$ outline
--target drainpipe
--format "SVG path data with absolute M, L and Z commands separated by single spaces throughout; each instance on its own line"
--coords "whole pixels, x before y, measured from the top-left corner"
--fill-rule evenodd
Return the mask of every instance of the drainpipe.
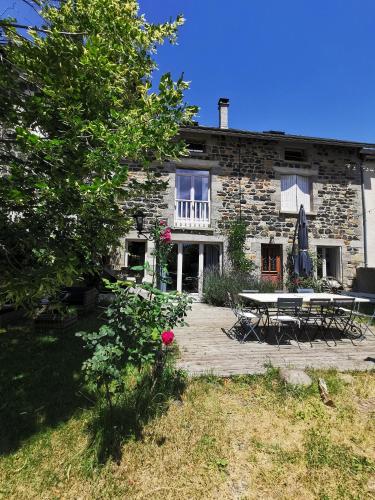
M 242 220 L 242 195 L 241 176 L 241 141 L 239 138 L 238 147 L 238 178 L 239 198 L 239 219 Z
M 364 250 L 364 267 L 367 268 L 368 266 L 368 259 L 367 238 L 367 226 L 366 205 L 364 182 L 363 163 L 361 163 L 360 168 L 361 180 L 361 184 L 362 206 L 363 228 Z

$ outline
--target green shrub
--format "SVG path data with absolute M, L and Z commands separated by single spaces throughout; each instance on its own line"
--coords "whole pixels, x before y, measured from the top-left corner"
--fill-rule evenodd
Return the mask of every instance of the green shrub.
M 111 396 L 121 394 L 124 390 L 123 374 L 131 365 L 139 369 L 146 365 L 154 366 L 155 375 L 163 370 L 157 370 L 164 357 L 165 351 L 163 347 L 162 332 L 169 330 L 177 325 L 183 325 L 185 316 L 190 308 L 192 300 L 186 294 L 170 293 L 164 293 L 149 284 L 139 285 L 136 293 L 130 288 L 125 286 L 125 281 L 107 285 L 114 295 L 114 299 L 106 311 L 106 324 L 102 325 L 98 332 L 78 332 L 76 335 L 81 337 L 91 355 L 82 365 L 88 382 L 99 391 L 103 391 L 110 407 L 112 403 Z M 148 294 L 147 299 L 140 295 L 142 290 Z M 168 331 L 172 336 L 173 341 L 173 333 Z
M 286 275 L 285 285 L 289 292 L 296 292 L 298 288 L 312 288 L 316 292 L 323 292 L 323 285 L 322 280 L 316 279 L 313 274 L 313 270 L 317 268 L 319 260 L 316 254 L 308 252 L 312 263 L 312 275 L 304 277 L 305 276 L 299 276 L 295 274 L 293 261 L 292 248 L 287 250 L 288 254 L 287 262 L 285 268 L 285 277 Z
M 238 271 L 235 271 L 225 268 L 221 271 L 217 268 L 209 268 L 205 270 L 203 278 L 203 299 L 206 303 L 217 306 L 224 306 L 228 305 L 228 293 L 237 294 L 246 289 L 251 289 L 258 290 L 261 292 L 272 292 L 281 287 L 282 287 L 282 284 L 260 279 L 253 275 Z
M 288 276 L 286 282 L 286 286 L 289 292 L 296 292 L 300 288 L 312 288 L 316 292 L 323 292 L 322 280 L 317 279 L 313 276 L 306 277 L 292 276 Z

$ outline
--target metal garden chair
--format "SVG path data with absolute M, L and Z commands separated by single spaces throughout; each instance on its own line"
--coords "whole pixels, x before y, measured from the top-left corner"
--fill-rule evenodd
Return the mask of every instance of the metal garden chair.
M 329 310 L 330 312 L 331 300 L 329 299 L 325 299 L 311 298 L 306 308 L 301 311 L 300 315 L 302 326 L 312 346 L 310 332 L 313 330 L 318 330 L 321 334 L 328 347 L 329 345 L 326 338 L 327 328 L 327 317 Z M 335 338 L 332 335 L 332 339 L 336 346 Z M 312 338 L 315 339 L 316 337 L 316 331 Z
M 361 330 L 364 337 L 366 337 L 366 333 L 369 332 L 373 335 L 375 336 L 375 332 L 371 329 L 372 324 L 375 320 L 375 310 L 372 315 L 372 316 L 367 315 L 359 311 L 360 304 L 361 303 L 357 302 L 356 307 L 354 307 L 352 312 L 354 321 L 356 317 L 357 318 L 361 320 L 365 320 L 362 322 L 358 322 L 357 325 Z
M 333 300 L 331 307 L 331 313 L 327 327 L 330 328 L 335 328 L 340 331 L 340 334 L 351 340 L 352 344 L 355 345 L 353 339 L 362 340 L 364 337 L 361 328 L 354 322 L 354 311 L 355 299 L 343 297 L 342 298 Z
M 277 327 L 276 339 L 278 344 L 278 348 L 280 349 L 280 342 L 283 337 L 287 337 L 291 340 L 296 340 L 299 348 L 301 349 L 296 330 L 300 329 L 301 323 L 300 313 L 302 305 L 303 299 L 299 298 L 279 297 L 277 301 L 277 311 L 276 315 L 270 315 L 269 319 L 271 323 L 275 323 Z M 280 331 L 282 327 L 284 331 Z
M 244 342 L 252 333 L 258 341 L 258 342 L 262 342 L 261 338 L 256 330 L 261 320 L 261 316 L 250 311 L 244 310 L 242 306 L 239 302 L 234 299 L 233 295 L 229 292 L 227 292 L 228 300 L 231 309 L 233 313 L 237 319 L 236 323 L 232 326 L 229 332 L 230 336 L 235 338 L 241 342 Z M 238 339 L 238 336 L 236 335 L 236 331 L 240 330 L 242 332 L 242 336 Z

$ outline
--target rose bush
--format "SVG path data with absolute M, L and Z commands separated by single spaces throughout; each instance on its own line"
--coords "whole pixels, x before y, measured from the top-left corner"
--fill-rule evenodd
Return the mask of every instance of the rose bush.
M 168 281 L 168 257 L 172 249 L 172 233 L 170 228 L 165 220 L 155 220 L 151 230 L 152 238 L 154 242 L 154 249 L 153 253 L 154 261 L 154 272 L 153 281 L 159 289 L 166 288 L 166 284 Z
M 171 242 L 172 238 L 171 234 L 171 230 L 168 226 L 162 233 L 161 232 L 160 239 L 162 243 L 167 243 L 167 244 Z
M 106 311 L 107 322 L 96 332 L 80 332 L 76 335 L 82 338 L 91 355 L 83 365 L 87 380 L 97 389 L 104 387 L 108 398 L 111 394 L 123 390 L 122 380 L 125 368 L 130 365 L 140 368 L 148 364 L 152 366 L 160 355 L 163 345 L 170 345 L 174 339 L 172 328 L 178 325 L 184 325 L 187 312 L 191 307 L 192 300 L 187 294 L 179 294 L 175 292 L 165 293 L 155 288 L 150 284 L 144 284 L 138 287 L 136 294 L 130 287 L 131 283 L 119 282 L 112 284 L 107 281 L 107 286 L 114 295 L 114 300 Z

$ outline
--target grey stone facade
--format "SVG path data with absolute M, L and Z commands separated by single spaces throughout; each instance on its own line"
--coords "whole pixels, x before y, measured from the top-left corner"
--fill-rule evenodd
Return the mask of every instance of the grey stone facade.
M 172 228 L 174 227 L 175 193 L 175 173 L 177 168 L 209 170 L 211 186 L 211 216 L 210 227 L 205 229 L 175 229 L 172 237 L 177 241 L 216 241 L 225 243 L 225 227 L 231 221 L 241 216 L 247 223 L 247 244 L 249 257 L 253 258 L 259 269 L 261 259 L 261 245 L 267 243 L 282 244 L 283 258 L 285 264 L 287 252 L 292 243 L 297 214 L 281 211 L 280 175 L 296 173 L 311 178 L 311 210 L 308 216 L 309 223 L 310 249 L 315 252 L 317 246 L 339 247 L 341 255 L 341 278 L 346 286 L 351 286 L 357 267 L 363 265 L 364 257 L 361 181 L 361 144 L 280 135 L 270 134 L 243 133 L 202 127 L 192 127 L 181 132 L 184 138 L 204 145 L 204 152 L 192 153 L 191 157 L 178 162 L 153 166 L 160 180 L 167 183 L 166 189 L 146 200 L 138 200 L 149 217 L 165 217 Z M 286 161 L 283 154 L 286 148 L 302 148 L 305 153 L 304 161 Z M 138 169 L 134 166 L 133 175 L 139 175 Z

